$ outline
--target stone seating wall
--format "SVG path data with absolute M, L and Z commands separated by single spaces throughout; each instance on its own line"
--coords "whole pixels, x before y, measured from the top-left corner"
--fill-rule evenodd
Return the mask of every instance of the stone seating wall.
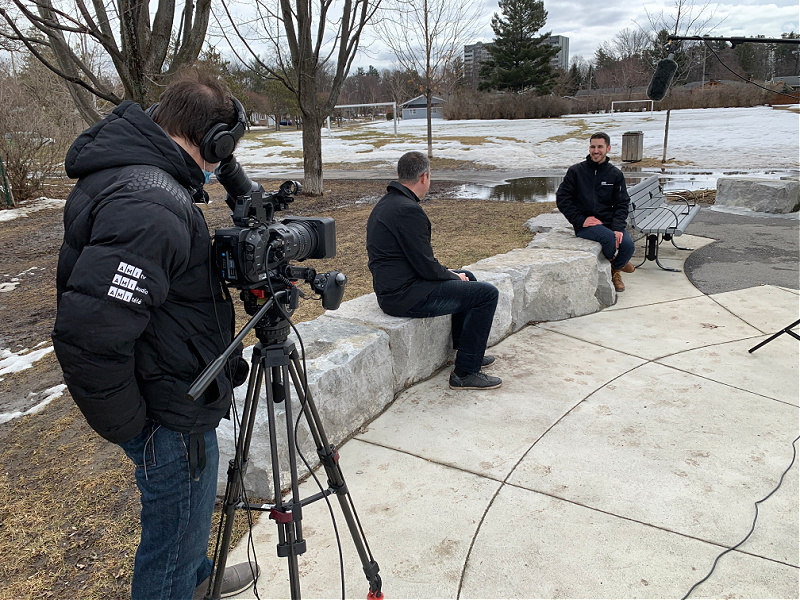
M 330 311 L 310 322 L 299 323 L 296 327 L 304 343 L 308 384 L 329 442 L 337 446 L 380 414 L 403 389 L 436 373 L 453 358 L 450 335 L 451 316 L 422 319 L 388 317 L 380 309 L 373 293 L 343 303 L 337 311 Z M 466 266 L 479 280 L 493 283 L 499 289 L 499 300 L 489 339 L 490 347 L 532 322 L 559 320 L 595 312 L 616 302 L 609 261 L 603 257 L 598 243 L 576 238 L 571 227 L 560 213 L 551 213 L 532 218 L 525 225 L 535 236 L 527 247 L 487 258 Z M 249 497 L 271 499 L 273 490 L 266 403 L 262 400 L 256 412 L 246 482 Z M 228 462 L 235 452 L 232 421 L 224 420 L 218 429 L 220 452 L 218 493 L 224 494 Z M 284 409 L 279 403 L 276 417 L 282 488 L 289 483 Z M 299 446 L 312 467 L 318 463 L 315 444 L 302 417 L 298 431 Z M 235 394 L 239 412 L 243 404 L 246 386 L 241 386 Z M 295 420 L 301 407 L 293 394 L 292 410 Z M 301 460 L 297 460 L 302 477 L 307 471 Z M 300 346 L 293 332 L 290 337 L 300 353 Z

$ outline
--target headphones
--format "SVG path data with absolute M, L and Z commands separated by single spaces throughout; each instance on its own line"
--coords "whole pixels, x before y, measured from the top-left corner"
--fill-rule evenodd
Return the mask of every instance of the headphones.
M 247 124 L 247 115 L 239 100 L 233 97 L 233 103 L 237 113 L 237 123 L 232 127 L 226 123 L 217 123 L 213 125 L 200 142 L 199 148 L 202 158 L 209 164 L 219 163 L 228 158 L 232 155 L 236 145 L 245 133 Z M 160 103 L 156 103 L 144 111 L 151 119 Z

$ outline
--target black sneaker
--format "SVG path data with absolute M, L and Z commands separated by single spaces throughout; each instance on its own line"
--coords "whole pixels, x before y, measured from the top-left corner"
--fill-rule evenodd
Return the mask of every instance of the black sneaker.
M 224 598 L 236 595 L 250 588 L 254 583 L 260 573 L 260 569 L 254 564 L 245 562 L 225 567 L 223 579 L 220 589 L 220 598 Z M 203 599 L 208 591 L 208 578 L 196 587 L 192 600 L 199 600 Z
M 487 367 L 495 363 L 496 361 L 495 357 L 491 355 L 484 355 L 482 362 L 482 368 Z
M 481 372 L 468 374 L 463 377 L 459 377 L 454 372 L 450 374 L 449 383 L 449 387 L 452 389 L 482 390 L 499 388 L 502 384 L 502 380 L 498 377 L 488 376 Z

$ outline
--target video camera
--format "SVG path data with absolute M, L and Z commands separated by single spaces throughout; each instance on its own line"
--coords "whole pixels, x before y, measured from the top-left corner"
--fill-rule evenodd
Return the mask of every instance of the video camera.
M 251 313 L 252 297 L 264 297 L 265 293 L 289 288 L 289 294 L 283 295 L 291 311 L 295 308 L 299 292 L 290 282 L 304 280 L 321 296 L 324 309 L 335 310 L 340 305 L 344 294 L 345 276 L 336 270 L 318 275 L 314 269 L 288 265 L 291 260 L 301 261 L 311 258 L 328 258 L 336 255 L 335 219 L 322 217 L 288 217 L 276 223 L 274 216 L 276 211 L 285 210 L 301 190 L 301 184 L 295 181 L 286 181 L 275 192 L 266 192 L 263 186 L 252 181 L 232 155 L 217 166 L 216 176 L 227 192 L 226 202 L 232 211 L 233 227 L 216 230 L 214 236 L 215 261 L 225 279 L 230 285 L 242 289 L 247 313 Z

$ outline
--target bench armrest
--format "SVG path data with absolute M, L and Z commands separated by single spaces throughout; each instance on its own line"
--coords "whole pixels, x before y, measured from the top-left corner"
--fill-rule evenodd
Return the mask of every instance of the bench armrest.
M 673 201 L 681 201 L 685 203 L 687 211 L 687 213 L 698 204 L 696 196 L 692 190 L 669 190 L 669 191 L 664 192 L 665 199 Z

